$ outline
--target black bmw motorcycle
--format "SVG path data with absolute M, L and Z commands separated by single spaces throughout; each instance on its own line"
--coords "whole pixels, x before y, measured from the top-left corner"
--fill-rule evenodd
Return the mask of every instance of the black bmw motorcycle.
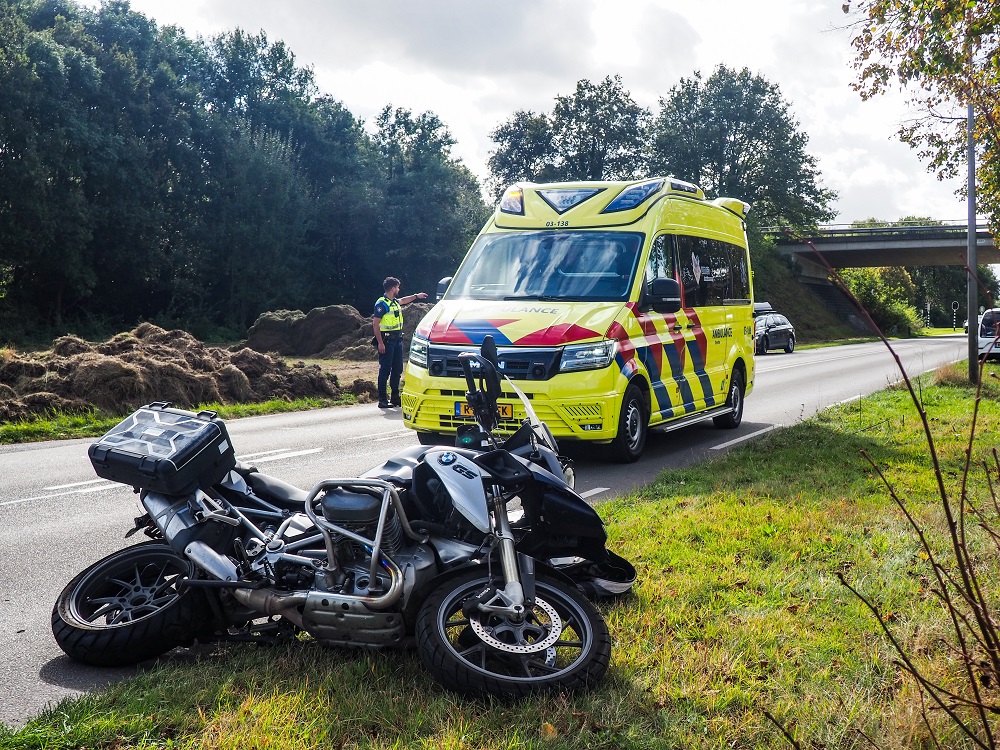
M 95 666 L 135 664 L 196 641 L 281 642 L 305 633 L 325 645 L 368 647 L 415 646 L 427 668 L 443 686 L 463 694 L 515 697 L 538 692 L 584 690 L 601 680 L 611 660 L 611 643 L 606 623 L 589 598 L 626 593 L 636 578 L 634 567 L 605 548 L 606 534 L 600 516 L 573 490 L 571 464 L 559 456 L 555 440 L 514 383 L 506 383 L 520 398 L 527 418 L 506 440 L 496 434 L 501 383 L 493 340 L 488 338 L 480 352 L 460 355 L 476 424 L 461 437 L 466 447 L 412 447 L 358 478 L 328 479 L 306 491 L 237 461 L 224 424 L 211 411 L 197 414 L 158 403 L 141 408 L 89 448 L 97 475 L 135 487 L 145 511 L 128 535 L 142 530 L 151 540 L 122 549 L 85 569 L 66 586 L 54 606 L 51 625 L 58 644 L 70 657 Z

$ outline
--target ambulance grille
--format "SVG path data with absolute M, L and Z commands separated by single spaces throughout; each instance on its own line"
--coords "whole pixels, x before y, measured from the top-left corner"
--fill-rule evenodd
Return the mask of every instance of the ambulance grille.
M 501 372 L 512 380 L 529 380 L 542 381 L 547 380 L 557 374 L 561 353 L 560 348 L 522 348 L 510 349 L 498 348 L 498 362 Z M 464 351 L 478 353 L 478 349 L 455 347 L 431 346 L 428 353 L 428 371 L 434 377 L 465 378 L 458 356 Z
M 439 423 L 442 428 L 451 429 L 457 429 L 459 426 L 472 424 L 476 421 L 471 417 L 465 417 L 446 415 L 439 416 Z M 497 432 L 513 434 L 521 425 L 521 422 L 514 420 L 499 420 L 497 427 Z
M 443 396 L 447 396 L 456 397 L 464 400 L 466 394 L 466 390 L 458 390 L 440 389 L 439 394 Z M 504 395 L 509 398 L 514 398 L 514 393 L 509 388 L 505 388 L 503 384 L 501 384 L 501 389 Z M 530 393 L 523 394 L 530 400 L 534 398 L 536 394 Z

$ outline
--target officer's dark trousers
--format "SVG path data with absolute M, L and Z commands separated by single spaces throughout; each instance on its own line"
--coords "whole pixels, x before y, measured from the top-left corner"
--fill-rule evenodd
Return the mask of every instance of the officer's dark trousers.
M 400 334 L 388 334 L 382 333 L 385 344 L 385 352 L 379 355 L 379 371 L 377 384 L 379 401 L 389 401 L 386 388 L 388 382 L 394 401 L 398 402 L 400 398 L 400 383 L 403 367 L 403 342 Z

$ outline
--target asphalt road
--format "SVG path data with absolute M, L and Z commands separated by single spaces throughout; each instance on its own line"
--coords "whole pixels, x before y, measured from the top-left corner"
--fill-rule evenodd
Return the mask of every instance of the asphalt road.
M 88 439 L 0 447 L 0 660 L 0 722 L 18 727 L 49 703 L 98 687 L 133 672 L 86 667 L 69 661 L 55 645 L 49 623 L 52 605 L 61 588 L 85 566 L 125 545 L 123 535 L 142 511 L 131 489 L 95 478 L 87 456 Z M 776 428 L 800 421 L 829 406 L 877 391 L 901 379 L 896 364 L 881 344 L 863 344 L 759 356 L 755 389 L 746 402 L 743 424 L 736 430 L 718 430 L 710 423 L 671 432 L 652 432 L 642 461 L 625 467 L 600 461 L 600 450 L 577 450 L 577 490 L 596 502 L 647 484 L 664 468 L 686 466 Z M 261 470 L 306 488 L 324 478 L 355 476 L 417 441 L 413 433 L 403 428 L 397 411 L 379 411 L 373 404 L 251 418 L 227 422 L 239 458 L 256 463 Z M 968 350 L 963 336 L 898 342 L 895 346 L 910 375 L 962 358 Z

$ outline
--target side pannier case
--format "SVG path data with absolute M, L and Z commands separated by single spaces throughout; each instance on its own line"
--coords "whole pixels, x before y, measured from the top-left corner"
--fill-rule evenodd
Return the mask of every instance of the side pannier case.
M 222 480 L 236 465 L 234 450 L 224 422 L 211 411 L 196 413 L 171 407 L 169 403 L 158 402 L 140 408 L 90 446 L 88 453 L 97 475 L 105 479 L 163 494 L 185 494 L 199 487 L 207 487 Z

